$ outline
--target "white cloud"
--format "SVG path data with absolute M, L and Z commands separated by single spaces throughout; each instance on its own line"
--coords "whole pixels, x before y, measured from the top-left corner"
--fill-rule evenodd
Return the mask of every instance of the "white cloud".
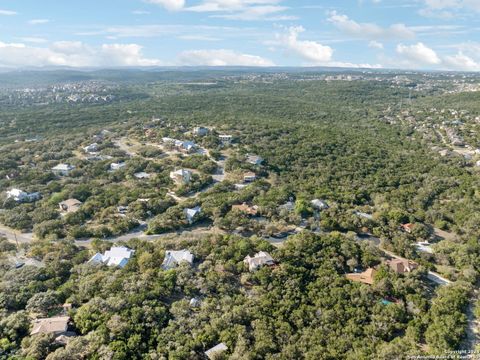
M 296 17 L 284 15 L 277 15 L 280 13 L 286 11 L 288 7 L 278 5 L 285 0 L 204 0 L 197 4 L 188 6 L 186 0 L 145 0 L 146 2 L 159 5 L 171 11 L 184 11 L 212 13 L 218 13 L 213 17 L 219 17 L 234 20 L 269 20 L 273 21 L 290 20 L 296 19 Z
M 185 5 L 185 0 L 146 0 L 147 4 L 148 3 L 154 4 L 162 6 L 168 10 L 171 11 L 178 11 L 183 9 Z
M 185 40 L 196 40 L 214 41 L 224 39 L 233 39 L 230 41 L 239 41 L 236 39 L 241 39 L 241 41 L 258 41 L 258 37 L 265 37 L 271 34 L 269 30 L 260 30 L 254 27 L 236 27 L 220 26 L 174 24 L 170 25 L 141 25 L 119 26 L 113 26 L 105 28 L 95 28 L 91 30 L 74 33 L 78 36 L 103 36 L 109 39 L 120 38 L 143 38 L 160 37 L 179 38 Z
M 275 66 L 274 62 L 259 56 L 239 53 L 231 50 L 221 49 L 216 50 L 195 50 L 185 51 L 180 54 L 178 60 L 181 65 L 196 66 L 258 66 L 262 67 L 271 66 Z
M 222 38 L 206 36 L 202 35 L 191 34 L 189 35 L 184 35 L 178 36 L 179 39 L 189 41 L 220 41 L 221 39 Z
M 299 34 L 305 31 L 304 27 L 298 26 L 295 27 L 291 27 L 287 29 L 287 33 L 282 35 L 277 35 L 277 38 L 284 47 L 290 51 L 298 55 L 309 62 L 317 64 L 326 63 L 332 60 L 333 50 L 331 47 L 323 45 L 315 41 L 301 40 L 298 39 Z
M 384 45 L 380 42 L 373 40 L 371 41 L 370 41 L 368 46 L 371 48 L 376 49 L 383 49 L 384 47 Z
M 437 65 L 441 63 L 441 60 L 437 54 L 434 50 L 424 45 L 424 44 L 420 42 L 416 44 L 408 46 L 403 44 L 399 44 L 396 49 L 396 52 L 400 55 L 412 66 L 409 67 L 420 67 L 426 65 Z
M 286 33 L 280 34 L 276 34 L 276 41 L 267 43 L 278 47 L 286 49 L 288 52 L 301 57 L 307 62 L 302 65 L 305 66 L 321 66 L 338 67 L 361 68 L 381 68 L 381 64 L 370 64 L 366 63 L 360 64 L 338 61 L 333 59 L 334 49 L 329 46 L 323 45 L 319 42 L 308 40 L 298 40 L 299 34 L 306 30 L 300 26 L 286 28 Z M 274 52 L 275 48 L 272 49 Z
M 258 6 L 276 6 L 284 0 L 203 0 L 203 2 L 198 5 L 189 7 L 190 11 L 205 12 L 214 12 L 223 11 L 227 12 L 232 11 L 239 11 L 244 10 L 249 7 Z
M 38 37 L 22 37 L 18 39 L 22 41 L 23 42 L 32 43 L 41 44 L 39 43 L 44 43 L 49 42 L 46 39 Z
M 150 13 L 149 11 L 141 10 L 136 10 L 132 11 L 132 14 L 137 15 L 149 15 Z
M 359 64 L 355 63 L 346 62 L 332 61 L 325 65 L 331 67 L 353 68 L 360 68 L 367 69 L 365 68 L 376 69 L 380 69 L 384 67 L 380 64 L 360 63 Z
M 30 46 L 20 43 L 6 43 L 0 42 L 0 67 L 12 67 L 10 68 L 27 67 L 61 66 L 80 67 L 106 67 L 129 66 L 150 66 L 161 65 L 160 60 L 144 58 L 142 54 L 142 47 L 136 44 L 106 44 L 99 46 L 91 46 L 81 42 L 63 41 L 52 43 L 49 47 Z
M 480 12 L 480 0 L 423 0 L 425 7 L 419 11 L 420 14 L 427 17 L 452 18 L 458 13 L 468 11 Z
M 0 15 L 9 16 L 17 15 L 18 13 L 14 11 L 8 10 L 0 9 Z
M 49 23 L 49 20 L 47 19 L 33 19 L 27 22 L 32 25 L 37 25 Z
M 461 52 L 460 52 L 455 55 L 445 57 L 444 62 L 448 67 L 450 69 L 465 71 L 480 71 L 480 63 L 475 61 L 475 60 Z
M 222 18 L 236 20 L 264 20 L 275 21 L 290 20 L 294 20 L 298 17 L 293 16 L 281 15 L 273 15 L 284 11 L 288 9 L 288 7 L 267 5 L 268 6 L 258 6 L 248 7 L 238 12 L 230 13 L 219 15 L 213 15 L 213 17 L 217 17 Z
M 403 24 L 394 24 L 387 28 L 383 28 L 376 24 L 372 23 L 359 23 L 351 19 L 345 15 L 339 14 L 335 11 L 331 11 L 328 21 L 330 22 L 337 28 L 350 36 L 358 38 L 375 39 L 410 39 L 415 37 L 415 32 L 407 27 Z

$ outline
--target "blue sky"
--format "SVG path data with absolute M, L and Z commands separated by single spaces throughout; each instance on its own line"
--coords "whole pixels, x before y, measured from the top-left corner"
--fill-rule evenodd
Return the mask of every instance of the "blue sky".
M 64 66 L 81 67 L 233 65 L 258 66 L 322 66 L 375 67 L 417 69 L 480 70 L 480 0 L 95 0 L 70 1 L 60 0 L 0 0 L 0 68 Z

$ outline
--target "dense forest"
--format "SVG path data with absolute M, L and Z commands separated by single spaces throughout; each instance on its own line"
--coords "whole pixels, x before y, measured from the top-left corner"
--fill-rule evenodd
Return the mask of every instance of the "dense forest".
M 477 129 L 479 92 L 452 91 L 460 78 L 442 75 L 400 74 L 354 74 L 356 80 L 328 80 L 323 72 L 255 73 L 245 70 L 202 71 L 129 74 L 120 82 L 118 73 L 37 74 L 33 78 L 48 100 L 48 85 L 100 80 L 114 84 L 115 97 L 107 103 L 56 103 L 0 107 L 0 236 L 7 231 L 0 244 L 0 358 L 26 359 L 203 359 L 207 350 L 222 342 L 228 349 L 218 359 L 398 359 L 413 355 L 441 355 L 474 344 L 468 337 L 477 291 L 480 249 L 478 174 L 474 149 L 480 147 Z M 31 335 L 32 321 L 61 314 L 71 317 L 69 329 L 77 335 L 61 344 L 49 333 Z M 136 251 L 124 268 L 91 264 L 88 259 L 111 248 L 115 242 Z M 168 250 L 189 249 L 195 262 L 167 270 L 162 266 Z M 276 264 L 249 272 L 243 260 L 261 251 L 269 252 Z M 388 265 L 392 255 L 412 260 L 419 267 L 401 274 Z M 349 281 L 344 274 L 360 272 L 376 269 L 372 285 Z M 18 201 L 7 195 L 13 187 L 39 196 L 32 201 Z M 468 143 L 461 148 L 444 143 L 453 130 Z M 196 144 L 196 153 L 181 151 L 167 139 Z M 78 210 L 65 213 L 58 205 L 73 199 L 80 204 Z M 439 285 L 428 278 L 432 272 L 444 276 L 449 285 Z M 171 173 L 188 168 L 188 181 L 178 181 Z M 59 163 L 73 166 L 67 175 L 53 171 Z M 0 90 L 7 93 L 23 85 L 19 79 Z M 195 134 L 195 127 L 205 127 L 205 134 Z M 438 153 L 443 147 L 452 153 L 448 157 Z M 94 155 L 84 149 L 95 142 Z M 189 218 L 187 210 L 198 209 L 194 218 Z M 231 142 L 221 142 L 224 134 L 231 136 Z M 19 265 L 11 259 L 31 259 Z M 418 244 L 428 244 L 429 251 L 422 251 Z M 244 180 L 247 173 L 255 176 L 254 181 Z M 314 198 L 326 206 L 316 208 Z M 462 156 L 471 147 L 473 156 Z M 251 162 L 252 153 L 262 161 Z

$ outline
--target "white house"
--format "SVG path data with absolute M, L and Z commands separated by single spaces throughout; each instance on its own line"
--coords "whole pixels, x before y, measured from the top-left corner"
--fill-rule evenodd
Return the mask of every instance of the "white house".
M 97 143 L 93 143 L 83 148 L 86 153 L 93 154 L 97 152 L 98 150 L 98 145 Z
M 328 209 L 329 207 L 327 203 L 319 199 L 315 199 L 311 201 L 311 204 L 315 209 L 320 210 Z
M 57 175 L 64 176 L 66 176 L 76 167 L 69 164 L 61 163 L 63 164 L 59 164 L 52 168 L 52 171 Z
M 265 160 L 261 157 L 257 155 L 247 155 L 247 157 L 246 161 L 251 164 L 256 165 L 261 165 L 264 161 Z
M 175 144 L 177 140 L 173 138 L 167 137 L 163 137 L 162 140 L 163 143 L 168 144 Z
M 126 163 L 124 162 L 120 162 L 122 163 L 111 163 L 110 166 L 110 170 L 114 171 L 117 170 L 118 170 L 126 166 Z
M 223 343 L 221 343 L 206 351 L 205 354 L 208 358 L 212 360 L 216 359 L 219 355 L 228 350 L 228 347 Z
M 7 199 L 12 199 L 17 202 L 28 202 L 38 200 L 40 197 L 40 192 L 28 193 L 22 190 L 15 188 L 14 188 L 6 192 Z
M 197 136 L 204 136 L 208 134 L 210 129 L 203 127 L 199 126 L 201 127 L 195 127 L 193 130 L 193 134 Z
M 192 173 L 191 171 L 183 169 L 182 169 L 171 172 L 170 173 L 170 177 L 174 182 L 179 183 L 187 184 L 191 181 Z
M 194 257 L 192 253 L 190 251 L 186 250 L 180 250 L 178 251 L 166 251 L 164 260 L 162 264 L 163 268 L 168 270 L 174 268 L 183 262 L 186 262 L 191 265 L 193 262 Z
M 197 298 L 196 299 L 195 297 L 190 299 L 189 304 L 191 308 L 199 308 L 201 305 L 201 300 Z
M 295 208 L 295 203 L 293 201 L 289 201 L 284 204 L 280 205 L 279 208 L 280 210 L 293 211 Z
M 430 243 L 428 242 L 417 242 L 415 245 L 418 250 L 422 252 L 433 254 L 434 252 L 434 251 Z
M 200 215 L 201 211 L 201 207 L 199 206 L 194 207 L 196 208 L 185 208 L 184 211 L 185 216 L 189 224 L 193 224 L 195 221 L 198 215 Z
M 151 175 L 145 172 L 138 172 L 140 173 L 135 173 L 134 176 L 135 177 L 138 179 L 146 179 L 150 178 Z
M 357 211 L 355 211 L 355 215 L 356 215 L 363 218 L 371 220 L 373 219 L 373 215 L 368 213 Z
M 97 264 L 105 264 L 109 266 L 118 266 L 122 268 L 126 265 L 131 257 L 135 251 L 126 247 L 113 247 L 107 251 L 103 254 L 97 253 L 87 262 Z
M 232 140 L 233 140 L 233 136 L 232 135 L 228 135 L 224 134 L 225 135 L 219 135 L 219 139 L 223 145 L 227 145 L 231 144 Z
M 190 141 L 181 141 L 177 140 L 175 143 L 175 146 L 180 150 L 189 153 L 194 151 L 197 147 L 197 146 L 194 142 Z
M 255 271 L 259 268 L 265 266 L 270 266 L 275 264 L 274 260 L 273 259 L 268 253 L 261 251 L 251 257 L 249 255 L 244 259 L 244 263 L 248 265 L 249 269 L 251 272 Z

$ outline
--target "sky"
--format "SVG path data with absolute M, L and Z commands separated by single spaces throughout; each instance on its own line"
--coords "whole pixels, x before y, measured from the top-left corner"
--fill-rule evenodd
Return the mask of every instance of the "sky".
M 202 66 L 317 66 L 476 71 L 480 71 L 480 0 L 88 0 L 76 1 L 54 0 L 0 0 L 0 68 L 47 67 Z

